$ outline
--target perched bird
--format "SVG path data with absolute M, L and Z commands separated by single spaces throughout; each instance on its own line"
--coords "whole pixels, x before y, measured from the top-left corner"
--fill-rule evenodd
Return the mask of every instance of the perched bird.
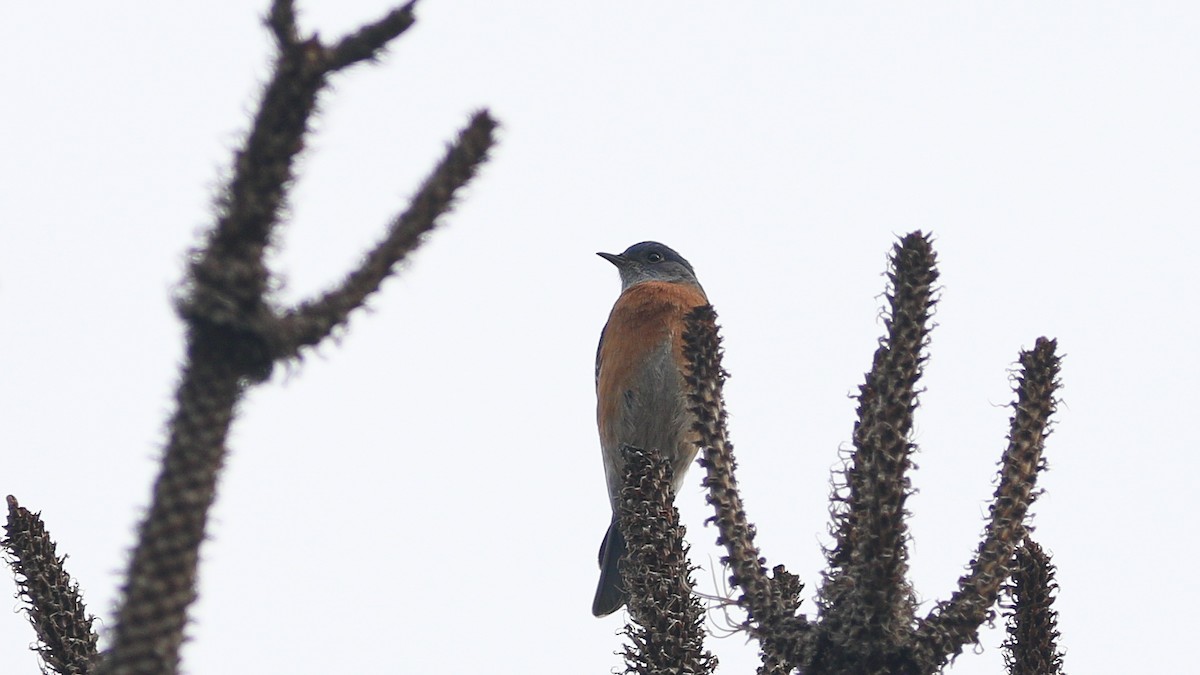
M 597 418 L 605 474 L 613 517 L 599 551 L 600 578 L 593 605 L 593 615 L 600 617 L 616 612 L 628 600 L 617 566 L 627 547 L 617 523 L 618 504 L 623 478 L 622 443 L 644 449 L 656 448 L 673 468 L 673 487 L 678 492 L 684 475 L 696 455 L 692 429 L 694 418 L 687 410 L 683 348 L 684 317 L 693 309 L 709 302 L 689 262 L 672 249 L 658 242 L 644 242 L 631 246 L 621 254 L 597 253 L 618 268 L 623 289 L 612 309 L 600 339 L 596 362 Z

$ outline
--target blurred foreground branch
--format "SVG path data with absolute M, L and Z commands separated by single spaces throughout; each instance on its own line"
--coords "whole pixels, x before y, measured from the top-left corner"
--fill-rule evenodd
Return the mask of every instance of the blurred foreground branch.
M 23 590 L 44 647 L 39 647 L 47 667 L 59 673 L 100 672 L 109 675 L 167 674 L 177 672 L 188 608 L 195 599 L 199 551 L 226 451 L 226 439 L 238 404 L 248 387 L 267 380 L 276 363 L 297 357 L 302 349 L 322 342 L 372 295 L 452 205 L 456 192 L 470 180 L 493 144 L 496 123 L 486 110 L 475 113 L 417 192 L 408 208 L 393 219 L 379 243 L 364 256 L 363 263 L 330 291 L 292 307 L 278 307 L 270 300 L 269 289 L 277 286 L 264 258 L 292 184 L 296 157 L 304 147 L 317 100 L 331 76 L 359 62 L 377 59 L 385 47 L 414 23 L 412 1 L 332 43 L 301 35 L 291 0 L 275 0 L 266 19 L 277 48 L 274 67 L 244 144 L 235 154 L 233 173 L 220 201 L 218 217 L 203 246 L 194 253 L 177 309 L 187 328 L 186 357 L 160 469 L 147 514 L 141 524 L 111 630 L 111 647 L 101 662 L 94 661 L 95 639 L 78 599 L 38 521 L 10 500 L 9 550 L 14 569 L 27 580 Z M 69 607 L 66 634 L 43 619 L 61 605 Z

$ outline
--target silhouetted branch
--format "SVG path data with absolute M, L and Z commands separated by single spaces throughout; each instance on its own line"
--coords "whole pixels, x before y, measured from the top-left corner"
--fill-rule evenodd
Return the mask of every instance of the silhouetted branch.
M 1000 582 L 1007 576 L 1014 544 L 1023 534 L 1057 386 L 1058 363 L 1053 341 L 1039 339 L 1033 351 L 1021 353 L 1022 375 L 1017 386 L 1018 401 L 989 524 L 972 569 L 950 601 L 941 603 L 923 622 L 916 619 L 914 598 L 907 576 L 907 538 L 905 501 L 911 492 L 907 474 L 915 448 L 910 439 L 937 281 L 936 259 L 929 237 L 918 232 L 905 236 L 892 252 L 889 276 L 887 331 L 860 392 L 853 454 L 844 469 L 845 489 L 835 495 L 834 526 L 835 545 L 828 553 L 830 567 L 820 592 L 818 621 L 797 616 L 802 585 L 780 566 L 769 577 L 754 541 L 754 526 L 747 520 L 734 476 L 736 465 L 725 422 L 720 340 L 711 307 L 698 308 L 688 318 L 684 354 L 691 363 L 689 409 L 696 417 L 710 501 L 728 556 L 721 561 L 731 567 L 731 584 L 743 592 L 736 602 L 751 614 L 744 628 L 759 639 L 763 654 L 762 675 L 781 675 L 799 670 L 807 675 L 922 675 L 935 672 L 972 640 L 995 602 Z
M 393 40 L 415 23 L 414 10 L 416 0 L 411 1 L 391 10 L 377 21 L 364 25 L 352 34 L 344 37 L 335 45 L 329 48 L 322 47 L 319 53 L 313 53 L 314 62 L 328 72 L 338 71 L 360 61 L 373 59 Z M 277 48 L 282 51 L 301 45 L 302 41 L 299 37 L 293 0 L 274 0 L 266 22 L 276 40 Z M 309 43 L 315 46 L 320 46 L 315 37 Z
M 226 346 L 237 341 L 215 330 L 193 325 L 189 337 L 187 361 L 177 396 L 177 410 L 169 425 L 169 440 L 154 488 L 151 506 L 141 526 L 117 614 L 111 650 L 102 672 L 126 675 L 175 672 L 186 619 L 186 610 L 195 598 L 196 572 L 208 511 L 215 497 L 215 483 L 225 455 L 225 439 L 243 388 L 243 376 L 236 359 L 228 357 Z
M 299 39 L 292 2 L 276 0 L 267 19 L 279 49 L 274 70 L 242 150 L 237 153 L 233 176 L 221 201 L 217 222 L 203 247 L 194 256 L 184 293 L 176 305 L 187 326 L 187 357 L 177 395 L 177 409 L 169 425 L 169 437 L 148 514 L 141 525 L 113 631 L 112 647 L 100 670 L 107 675 L 169 674 L 177 670 L 187 609 L 195 598 L 199 550 L 226 450 L 225 443 L 234 412 L 246 386 L 268 379 L 275 362 L 296 356 L 301 347 L 315 345 L 347 317 L 421 240 L 487 155 L 495 123 L 485 111 L 479 112 L 417 195 L 407 213 L 397 219 L 384 240 L 338 290 L 305 307 L 277 311 L 268 300 L 272 277 L 263 259 L 293 178 L 293 163 L 303 144 L 318 95 L 327 83 L 327 76 L 356 62 L 374 57 L 386 44 L 413 23 L 411 2 L 327 48 L 317 37 Z
M 1047 555 L 1038 544 L 1027 537 L 1022 547 L 1017 549 L 1010 591 L 1012 599 L 1008 607 L 1009 623 L 1007 627 L 1008 637 L 1004 643 L 1005 659 L 1010 675 L 1062 675 L 1063 655 L 1058 649 L 1057 613 L 1052 606 L 1057 585 L 1054 581 L 1055 568 Z
M 627 553 L 620 566 L 623 583 L 629 594 L 628 608 L 632 622 L 624 630 L 631 643 L 625 647 L 626 672 L 641 675 L 693 674 L 712 673 L 718 661 L 704 648 L 703 609 L 692 593 L 688 548 L 684 543 L 685 531 L 674 503 L 671 465 L 655 450 L 644 450 L 623 444 L 621 449 L 624 460 L 624 481 L 619 504 L 619 526 L 627 544 Z
M 915 603 L 907 577 L 907 511 L 904 504 L 912 490 L 906 472 L 911 466 L 910 456 L 916 447 L 909 441 L 917 398 L 916 384 L 922 373 L 937 280 L 936 259 L 929 236 L 914 231 L 895 245 L 890 259 L 887 328 L 859 394 L 858 420 L 853 433 L 854 452 L 844 470 L 846 490 L 834 498 L 834 547 L 827 553 L 830 567 L 820 593 L 821 619 L 831 641 L 828 647 L 847 663 L 851 659 L 869 669 L 879 669 L 884 662 L 894 664 L 899 655 L 889 653 L 894 647 L 908 643 Z
M 414 23 L 413 11 L 416 1 L 412 0 L 404 5 L 394 9 L 377 21 L 362 27 L 353 34 L 345 37 L 329 51 L 328 61 L 330 70 L 339 70 L 359 61 L 374 59 L 385 46 Z
M 1044 466 L 1042 455 L 1051 417 L 1056 407 L 1055 393 L 1059 385 L 1060 359 L 1056 353 L 1056 340 L 1037 338 L 1034 348 L 1020 354 L 1021 373 L 1016 384 L 1017 401 L 1013 405 L 1015 413 L 1011 420 L 1009 442 L 1002 461 L 1000 480 L 990 509 L 991 517 L 968 574 L 960 579 L 959 588 L 949 601 L 939 603 L 919 625 L 917 635 L 921 654 L 935 667 L 961 652 L 962 646 L 977 641 L 977 631 L 995 603 L 1001 586 L 1010 573 L 1015 548 L 1025 535 L 1025 519 L 1029 508 L 1036 496 L 1034 489 L 1038 473 Z
M 396 264 L 421 243 L 421 237 L 436 225 L 436 219 L 451 208 L 455 191 L 466 183 L 485 159 L 492 144 L 496 123 L 485 110 L 477 113 L 430 177 L 426 180 L 407 211 L 393 221 L 386 238 L 367 255 L 359 268 L 351 273 L 340 286 L 315 300 L 303 303 L 283 318 L 283 329 L 288 336 L 286 342 L 288 350 L 297 350 L 304 346 L 314 345 L 331 333 L 333 329 L 347 321 L 350 313 L 363 305 L 367 297 L 378 289 L 383 280 L 394 271 Z
M 57 557 L 55 544 L 50 538 L 38 513 L 34 514 L 19 505 L 14 496 L 7 498 L 8 514 L 5 538 L 2 543 L 10 557 L 9 562 L 17 576 L 19 594 L 27 604 L 26 611 L 37 636 L 38 644 L 36 649 L 46 668 L 61 675 L 81 675 L 87 673 L 97 653 L 97 636 L 93 629 L 94 617 L 88 614 L 76 584 L 62 566 L 66 559 Z
M 266 22 L 276 40 L 276 48 L 281 51 L 286 48 L 299 42 L 298 31 L 296 24 L 296 18 L 293 0 L 273 0 Z
M 726 373 L 721 365 L 721 351 L 715 311 L 707 305 L 693 310 L 686 318 L 684 354 L 691 365 L 687 378 L 690 402 L 689 409 L 698 419 L 696 430 L 700 435 L 701 463 L 707 470 L 704 486 L 709 490 L 708 502 L 714 506 L 715 514 L 710 520 L 716 524 L 720 533 L 718 544 L 726 547 L 729 554 L 721 562 L 730 566 L 732 587 L 741 589 L 747 605 L 753 598 L 766 598 L 769 594 L 769 579 L 754 542 L 755 529 L 746 516 L 735 478 L 736 461 L 727 434 L 723 389 Z M 770 614 L 770 603 L 764 603 L 759 614 Z
M 237 155 L 233 177 L 221 201 L 221 214 L 205 248 L 193 260 L 186 296 L 179 303 L 179 312 L 190 322 L 210 323 L 235 332 L 244 347 L 238 355 L 249 360 L 243 369 L 255 381 L 267 378 L 276 359 L 294 356 L 298 346 L 290 340 L 292 332 L 284 329 L 267 301 L 270 274 L 263 257 L 292 179 L 294 158 L 302 149 L 318 94 L 327 85 L 328 75 L 375 54 L 414 22 L 411 2 L 347 37 L 330 50 L 315 37 L 299 40 L 291 1 L 276 0 L 267 19 L 279 47 L 273 76 L 266 88 L 245 147 Z M 442 178 L 438 187 L 452 192 L 470 177 L 475 165 L 485 159 L 490 133 L 472 145 L 474 164 Z M 439 195 L 447 204 L 450 197 Z
M 813 630 L 814 625 L 802 616 L 796 616 L 801 603 L 801 595 L 804 585 L 797 576 L 788 572 L 783 565 L 776 565 L 771 572 L 773 603 L 780 618 L 775 621 L 769 629 L 760 629 L 760 642 L 762 646 L 762 664 L 757 671 L 758 675 L 788 675 L 809 664 L 813 649 L 813 641 L 817 633 Z
M 721 364 L 722 353 L 715 312 L 711 306 L 705 305 L 690 312 L 685 319 L 684 354 L 691 367 L 686 377 L 689 388 L 689 411 L 696 417 L 702 466 L 707 469 L 704 485 L 709 491 L 707 500 L 714 508 L 715 515 L 708 522 L 715 522 L 720 533 L 717 544 L 725 546 L 728 553 L 722 560 L 731 570 L 730 585 L 743 591 L 737 603 L 749 613 L 746 628 L 760 640 L 765 657 L 785 670 L 802 663 L 809 626 L 803 618 L 796 616 L 802 584 L 781 566 L 774 568 L 775 577 L 768 576 L 763 559 L 754 543 L 755 527 L 748 521 L 734 475 L 736 464 L 728 434 L 722 387 L 727 374 Z

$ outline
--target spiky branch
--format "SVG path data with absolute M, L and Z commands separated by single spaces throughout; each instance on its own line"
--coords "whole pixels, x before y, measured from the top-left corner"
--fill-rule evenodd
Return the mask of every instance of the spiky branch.
M 804 619 L 796 616 L 803 585 L 780 564 L 768 575 L 765 561 L 754 542 L 756 530 L 749 520 L 737 486 L 736 463 L 728 433 L 723 388 L 727 374 L 721 363 L 723 351 L 713 308 L 707 305 L 695 309 L 685 318 L 684 355 L 690 366 L 686 379 L 689 389 L 689 411 L 695 416 L 701 465 L 707 470 L 703 483 L 708 490 L 707 501 L 715 510 L 709 522 L 716 524 L 719 532 L 717 543 L 725 547 L 728 554 L 720 560 L 731 571 L 730 586 L 741 591 L 736 603 L 747 611 L 748 618 L 744 627 L 760 638 L 766 659 L 784 664 L 788 661 L 786 654 L 799 650 L 810 627 Z
M 1038 338 L 1033 349 L 1020 354 L 1021 371 L 1017 378 L 1015 389 L 1017 396 L 1010 425 L 1009 442 L 1001 463 L 1000 480 L 990 507 L 990 519 L 967 576 L 959 579 L 959 588 L 948 601 L 939 603 L 919 625 L 916 637 L 928 665 L 939 666 L 949 658 L 960 653 L 963 646 L 976 642 L 978 627 L 986 620 L 1004 582 L 1012 573 L 1014 551 L 1026 533 L 1025 521 L 1028 510 L 1037 495 L 1035 488 L 1038 474 L 1045 467 L 1042 455 L 1051 417 L 1056 407 L 1055 393 L 1060 385 L 1058 378 L 1060 366 L 1055 340 Z
M 745 628 L 760 641 L 763 659 L 762 674 L 801 671 L 809 675 L 934 673 L 976 638 L 979 626 L 987 619 L 1001 585 L 1011 572 L 1014 547 L 1024 534 L 1028 509 L 1036 495 L 1036 480 L 1058 388 L 1059 359 L 1054 341 L 1039 337 L 1033 349 L 1021 353 L 1014 414 L 989 522 L 968 574 L 950 600 L 939 603 L 929 615 L 918 620 L 912 589 L 907 579 L 907 497 L 912 493 L 907 475 L 915 447 L 910 437 L 935 297 L 936 259 L 929 236 L 916 232 L 905 236 L 892 250 L 887 297 L 886 330 L 860 392 L 853 451 L 843 470 L 843 487 L 835 492 L 833 515 L 834 546 L 828 551 L 829 568 L 818 596 L 819 615 L 815 621 L 797 615 L 802 585 L 780 565 L 768 575 L 765 559 L 754 543 L 755 529 L 747 517 L 734 474 L 736 463 L 728 436 L 722 390 L 726 374 L 721 365 L 722 350 L 712 307 L 699 308 L 686 318 L 685 355 L 689 363 L 690 411 L 696 416 L 702 465 L 721 545 L 726 547 L 731 586 L 741 592 L 734 601 L 749 613 Z
M 320 296 L 289 308 L 275 306 L 267 295 L 275 283 L 263 257 L 280 217 L 316 104 L 331 75 L 355 64 L 377 58 L 388 43 L 414 24 L 412 1 L 332 43 L 301 35 L 291 0 L 275 0 L 266 21 L 278 48 L 273 71 L 242 149 L 235 156 L 233 175 L 222 197 L 216 223 L 192 261 L 177 311 L 187 326 L 186 356 L 167 442 L 148 513 L 141 524 L 112 629 L 112 646 L 96 670 L 107 675 L 167 674 L 177 672 L 187 610 L 195 598 L 199 550 L 226 450 L 226 440 L 235 409 L 247 387 L 266 380 L 277 362 L 296 357 L 303 348 L 319 344 L 358 309 L 451 206 L 456 191 L 468 182 L 491 148 L 496 124 L 486 111 L 476 113 L 404 211 L 393 220 L 381 241 L 340 285 Z M 25 570 L 46 555 L 21 549 L 13 554 L 17 570 Z
M 688 548 L 684 542 L 685 531 L 675 507 L 671 465 L 655 450 L 644 450 L 623 444 L 624 478 L 619 505 L 619 526 L 627 544 L 627 552 L 621 563 L 621 574 L 630 597 L 628 606 L 633 625 L 627 625 L 625 632 L 631 642 L 625 649 L 626 673 L 641 675 L 699 675 L 713 673 L 717 661 L 703 646 L 703 609 L 692 593 Z
M 1011 675 L 1062 675 L 1063 655 L 1058 649 L 1057 611 L 1053 610 L 1054 592 L 1058 585 L 1054 582 L 1055 568 L 1041 546 L 1027 537 L 1021 547 L 1016 550 L 1015 565 L 1008 590 L 1011 600 L 1006 608 L 1009 619 L 1007 629 L 1008 636 L 1004 644 L 1006 664 Z
M 79 592 L 78 586 L 64 569 L 65 556 L 58 557 L 55 545 L 46 530 L 40 516 L 20 506 L 15 497 L 8 495 L 7 500 L 8 515 L 6 526 L 6 536 L 2 542 L 18 580 L 19 596 L 26 602 L 28 616 L 37 636 L 36 649 L 46 668 L 62 675 L 83 675 L 88 673 L 97 653 L 97 636 L 93 628 L 94 617 L 88 613 Z
M 907 499 L 912 490 L 907 475 L 915 447 L 909 438 L 917 402 L 917 385 L 925 362 L 932 310 L 935 304 L 936 258 L 929 238 L 914 232 L 893 247 L 885 319 L 886 334 L 875 353 L 872 367 L 859 391 L 858 419 L 853 432 L 854 451 L 843 471 L 845 488 L 834 497 L 833 517 L 834 547 L 827 552 L 829 568 L 818 599 L 828 642 L 822 646 L 826 658 L 851 659 L 869 672 L 901 672 L 910 666 L 902 648 L 910 642 L 915 601 L 907 578 Z

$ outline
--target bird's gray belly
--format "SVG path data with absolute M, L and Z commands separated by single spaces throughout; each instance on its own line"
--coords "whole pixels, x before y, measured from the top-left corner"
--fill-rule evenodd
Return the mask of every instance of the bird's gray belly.
M 612 448 L 618 461 L 606 467 L 606 475 L 610 496 L 615 506 L 616 498 L 621 486 L 623 466 L 619 451 L 621 443 L 641 448 L 656 448 L 671 464 L 674 476 L 673 487 L 678 491 L 684 475 L 695 455 L 695 447 L 686 440 L 692 423 L 692 416 L 687 413 L 685 384 L 673 357 L 671 341 L 667 341 L 662 348 L 651 353 L 641 368 L 635 369 L 636 375 L 626 384 L 618 410 L 616 447 Z

